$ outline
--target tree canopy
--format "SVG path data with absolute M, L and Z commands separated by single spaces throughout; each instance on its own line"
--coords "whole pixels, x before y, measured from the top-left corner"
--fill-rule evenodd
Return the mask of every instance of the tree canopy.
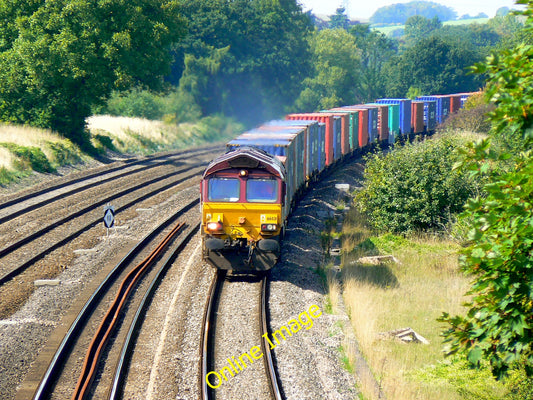
M 156 87 L 161 85 L 163 76 L 170 68 L 170 46 L 184 35 L 183 24 L 174 1 L 146 0 L 109 0 L 105 1 L 60 0 L 52 2 L 26 1 L 2 1 L 0 7 L 0 120 L 49 128 L 64 134 L 81 143 L 86 117 L 90 115 L 92 106 L 101 102 L 115 89 L 124 89 L 137 85 Z
M 314 70 L 303 82 L 304 88 L 296 102 L 295 109 L 301 112 L 335 107 L 345 104 L 352 104 L 361 100 L 359 88 L 360 80 L 360 51 L 357 47 L 353 36 L 343 29 L 327 29 L 315 32 L 311 39 L 312 63 Z
M 477 71 L 488 75 L 486 96 L 497 106 L 490 116 L 494 132 L 491 139 L 486 139 L 471 145 L 464 152 L 464 160 L 461 166 L 475 175 L 484 176 L 486 183 L 481 194 L 467 203 L 464 219 L 470 222 L 469 239 L 460 259 L 462 269 L 473 278 L 473 283 L 469 293 L 472 300 L 466 304 L 468 311 L 466 316 L 451 316 L 444 314 L 440 320 L 450 325 L 445 333 L 448 354 L 465 353 L 471 365 L 478 366 L 483 359 L 489 362 L 495 376 L 502 379 L 510 369 L 523 367 L 529 376 L 533 376 L 533 182 L 533 85 L 531 72 L 533 67 L 533 45 L 522 43 L 514 48 L 492 54 L 485 62 L 476 66 Z M 531 38 L 533 34 L 533 0 L 519 0 L 528 7 L 524 13 L 527 17 L 524 33 Z M 491 140 L 500 143 L 498 147 L 491 145 Z
M 478 90 L 482 84 L 482 78 L 468 75 L 468 68 L 476 61 L 481 61 L 481 57 L 470 43 L 458 42 L 452 39 L 433 37 L 420 40 L 414 45 L 408 48 L 400 55 L 393 58 L 386 67 L 387 84 L 386 95 L 392 97 L 405 96 L 410 88 L 417 88 L 422 93 L 457 93 Z
M 224 1 L 182 0 L 181 9 L 188 21 L 189 35 L 177 48 L 171 81 L 191 92 L 205 114 L 220 112 L 234 116 L 249 123 L 256 123 L 280 114 L 287 106 L 292 105 L 301 89 L 302 77 L 307 76 L 309 68 L 309 46 L 307 38 L 311 31 L 311 21 L 294 0 L 277 1 L 263 0 L 250 1 L 246 0 Z

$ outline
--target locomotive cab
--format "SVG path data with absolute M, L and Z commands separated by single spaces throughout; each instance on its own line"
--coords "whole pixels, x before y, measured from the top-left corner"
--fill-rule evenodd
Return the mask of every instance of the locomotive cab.
M 263 271 L 272 268 L 278 260 L 280 252 L 280 237 L 283 230 L 285 194 L 285 172 L 282 164 L 275 158 L 260 150 L 251 148 L 243 148 L 227 153 L 213 161 L 204 174 L 201 184 L 203 257 L 213 266 L 221 269 L 243 271 Z

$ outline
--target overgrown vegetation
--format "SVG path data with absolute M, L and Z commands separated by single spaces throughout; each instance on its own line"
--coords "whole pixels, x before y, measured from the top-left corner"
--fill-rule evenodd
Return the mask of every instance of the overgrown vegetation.
M 425 141 L 398 147 L 386 154 L 377 154 L 367 157 L 364 189 L 357 194 L 357 205 L 368 214 L 373 227 L 379 230 L 402 233 L 433 230 L 441 230 L 452 223 L 455 215 L 462 211 L 464 203 L 476 190 L 476 182 L 463 172 L 451 170 L 458 157 L 455 150 L 467 143 L 472 136 L 456 135 L 445 135 Z
M 215 115 L 198 120 L 194 123 L 168 124 L 161 121 L 153 121 L 148 119 L 104 116 L 94 116 L 89 119 L 89 128 L 93 135 L 93 146 L 103 150 L 107 149 L 125 153 L 148 154 L 160 151 L 182 148 L 210 143 L 227 141 L 243 130 L 243 126 L 231 119 Z
M 224 141 L 234 136 L 243 129 L 242 125 L 228 118 L 217 116 L 204 118 L 194 123 L 170 124 L 158 121 L 136 118 L 97 116 L 89 119 L 91 147 L 102 154 L 109 150 L 132 154 L 150 154 L 155 152 Z M 29 175 L 34 171 L 46 173 L 55 173 L 58 167 L 77 164 L 90 159 L 78 147 L 69 140 L 47 130 L 11 125 L 0 125 L 0 185 L 5 186 Z
M 389 233 L 380 234 L 369 226 L 366 216 L 353 207 L 347 214 L 343 226 L 342 295 L 360 348 L 371 368 L 381 392 L 376 394 L 374 386 L 367 383 L 360 386 L 366 399 L 387 398 L 405 400 L 414 398 L 427 399 L 507 399 L 510 388 L 492 378 L 488 367 L 481 373 L 469 370 L 464 357 L 449 361 L 444 359 L 440 334 L 441 326 L 436 320 L 442 309 L 454 310 L 458 313 L 463 312 L 462 295 L 468 286 L 468 279 L 459 270 L 456 256 L 459 246 L 455 241 L 431 235 L 417 234 L 402 236 Z M 387 332 L 409 327 L 430 341 L 429 345 L 413 343 L 405 344 L 388 336 Z M 362 257 L 392 254 L 399 262 L 379 262 L 373 265 Z M 344 349 L 348 358 L 355 356 Z
M 13 181 L 28 175 L 34 171 L 45 173 L 54 173 L 58 167 L 70 164 L 75 164 L 81 161 L 84 157 L 78 147 L 73 144 L 70 140 L 54 135 L 47 131 L 35 128 L 23 127 L 18 127 L 7 125 L 0 125 L 0 185 L 5 185 Z
M 412 149 L 424 149 L 427 143 L 410 145 L 392 151 L 390 156 L 372 156 L 367 167 L 368 181 L 359 197 L 370 223 L 380 232 L 363 235 L 344 249 L 350 255 L 391 253 L 406 263 L 404 252 L 419 251 L 407 275 L 399 265 L 366 266 L 355 260 L 346 259 L 343 272 L 355 271 L 354 287 L 344 285 L 345 302 L 353 293 L 360 294 L 353 302 L 356 312 L 352 312 L 352 320 L 360 319 L 375 304 L 382 304 L 382 291 L 387 291 L 386 298 L 395 298 L 395 292 L 410 288 L 389 307 L 386 322 L 407 316 L 414 326 L 420 317 L 413 317 L 413 310 L 424 301 L 423 291 L 409 286 L 410 278 L 424 283 L 424 287 L 431 287 L 432 271 L 425 262 L 437 253 L 433 268 L 439 270 L 439 287 L 434 287 L 427 298 L 452 295 L 457 304 L 425 305 L 420 312 L 447 310 L 437 319 L 446 326 L 435 326 L 430 333 L 437 335 L 443 328 L 448 359 L 435 363 L 437 356 L 395 380 L 409 387 L 415 381 L 415 391 L 392 391 L 392 398 L 414 398 L 414 393 L 425 398 L 530 399 L 533 370 L 533 252 L 533 152 L 533 83 L 532 79 L 533 47 L 528 41 L 533 37 L 533 1 L 519 1 L 527 6 L 525 28 L 520 36 L 526 40 L 512 49 L 493 54 L 485 63 L 476 65 L 475 72 L 487 74 L 486 98 L 493 104 L 483 109 L 476 98 L 479 107 L 470 107 L 450 120 L 445 128 L 448 133 L 432 144 L 438 150 L 438 140 L 455 138 L 449 131 L 468 129 L 487 132 L 475 141 L 457 140 L 452 161 L 445 161 L 447 157 L 418 156 Z M 445 224 L 418 225 L 418 229 L 399 224 L 419 214 L 424 218 L 427 213 L 423 207 L 415 211 L 410 208 L 419 198 L 428 199 L 425 193 L 429 188 L 438 187 L 436 199 L 429 202 L 436 205 L 444 199 L 446 214 L 457 204 L 453 192 L 446 193 L 447 183 L 441 176 L 455 174 L 476 183 L 453 230 L 464 234 L 455 237 L 449 255 L 453 260 L 460 253 L 459 262 L 442 271 L 441 264 L 446 258 L 437 246 L 428 254 L 421 253 L 409 230 L 440 230 L 441 237 L 446 237 L 448 232 L 441 229 Z M 363 346 L 368 342 L 372 344 L 372 353 L 379 353 L 380 344 L 376 344 L 375 331 L 370 328 L 380 320 L 354 324 Z M 391 360 L 396 350 L 387 348 L 384 358 L 372 362 L 375 374 L 387 377 L 385 364 Z M 404 152 L 403 162 L 411 168 L 419 178 L 412 178 L 401 163 L 394 165 L 394 156 Z M 434 315 L 426 318 L 420 329 L 426 329 L 436 323 Z M 448 277 L 465 275 L 460 287 L 448 281 Z M 436 174 L 431 173 L 441 161 L 445 167 Z M 489 111 L 489 128 L 481 115 Z M 466 293 L 465 302 L 461 307 L 460 293 Z M 408 366 L 399 365 L 394 370 L 409 370 Z M 421 185 L 418 179 L 431 181 L 427 186 Z M 422 388 L 424 382 L 437 390 Z M 364 337 L 370 329 L 372 333 L 369 341 Z M 346 243 L 350 243 L 350 234 L 346 232 Z M 382 200 L 370 203 L 372 196 Z M 400 232 L 402 236 L 394 235 L 386 231 Z M 424 357 L 418 352 L 417 361 Z M 455 207 L 454 212 L 460 211 L 462 207 Z M 412 297 L 416 298 L 416 306 L 411 301 Z M 400 351 L 400 358 L 407 356 Z
M 465 316 L 459 315 L 451 317 L 449 313 L 443 314 L 441 320 L 450 326 L 446 333 L 449 354 L 466 354 L 471 365 L 478 367 L 483 360 L 488 361 L 495 376 L 502 379 L 513 369 L 524 370 L 528 376 L 533 376 L 533 245 L 533 152 L 533 90 L 532 86 L 533 46 L 523 43 L 511 50 L 505 50 L 488 58 L 487 63 L 476 66 L 476 71 L 488 73 L 487 98 L 497 106 L 490 116 L 493 127 L 493 140 L 500 143 L 499 147 L 491 146 L 490 138 L 471 144 L 464 152 L 464 160 L 461 167 L 473 176 L 483 176 L 486 182 L 480 195 L 469 200 L 463 218 L 469 222 L 470 228 L 467 246 L 461 253 L 461 269 L 474 280 L 469 292 L 473 300 L 465 305 L 470 309 Z M 526 32 L 533 37 L 533 0 L 519 2 L 527 5 Z

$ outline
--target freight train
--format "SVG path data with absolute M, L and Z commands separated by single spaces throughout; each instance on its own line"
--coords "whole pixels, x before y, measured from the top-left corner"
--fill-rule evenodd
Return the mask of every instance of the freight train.
M 285 120 L 273 120 L 244 133 L 226 144 L 227 152 L 213 160 L 205 170 L 200 184 L 201 208 L 201 226 L 203 257 L 209 264 L 220 269 L 247 272 L 267 271 L 275 265 L 280 255 L 280 243 L 284 233 L 289 213 L 299 197 L 309 184 L 318 179 L 321 174 L 345 158 L 365 152 L 371 144 L 378 142 L 386 146 L 400 140 L 422 134 L 429 134 L 452 113 L 461 108 L 471 92 L 451 95 L 423 96 L 414 101 L 407 99 L 381 99 L 376 102 L 335 108 L 314 113 L 288 114 Z

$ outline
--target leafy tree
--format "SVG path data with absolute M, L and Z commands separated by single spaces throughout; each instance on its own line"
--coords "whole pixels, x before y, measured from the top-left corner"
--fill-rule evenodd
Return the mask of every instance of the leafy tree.
M 295 108 L 299 111 L 306 111 L 330 108 L 346 104 L 352 104 L 361 100 L 359 92 L 360 83 L 360 52 L 355 43 L 355 38 L 343 29 L 326 29 L 314 33 L 311 39 L 312 63 L 315 71 L 303 82 L 304 88 L 296 102 Z
M 356 45 L 361 51 L 361 85 L 360 83 L 361 96 L 364 101 L 371 101 L 380 97 L 384 97 L 386 90 L 386 79 L 383 73 L 383 69 L 386 63 L 396 54 L 397 50 L 396 42 L 389 38 L 384 34 L 376 30 L 371 30 L 369 24 L 359 24 L 354 26 L 350 29 L 350 33 L 354 36 Z
M 499 45 L 497 46 L 499 50 L 511 49 L 522 43 L 533 44 L 533 39 L 529 33 L 524 28 L 524 23 L 523 18 L 512 13 L 510 13 L 504 16 L 497 16 L 488 21 L 488 25 L 496 31 L 500 35 L 501 39 Z
M 169 48 L 171 43 L 180 39 L 184 33 L 175 2 L 154 0 L 134 0 L 126 2 L 116 0 L 102 1 L 59 0 L 54 2 L 28 1 L 1 2 L 0 11 L 0 95 L 0 120 L 49 128 L 60 132 L 78 142 L 82 142 L 86 116 L 90 115 L 92 106 L 101 102 L 115 89 L 125 89 L 139 85 L 158 87 L 162 82 L 161 78 L 170 68 Z
M 348 29 L 349 27 L 349 19 L 345 12 L 346 10 L 342 7 L 340 7 L 336 9 L 336 14 L 330 16 L 330 20 L 329 27 L 331 29 Z
M 500 42 L 501 36 L 490 24 L 483 24 L 473 23 L 468 25 L 457 25 L 459 26 L 447 25 L 442 27 L 438 30 L 434 31 L 433 35 L 445 39 L 454 40 L 471 44 L 480 57 L 484 58 L 489 55 L 492 48 Z
M 475 184 L 465 173 L 451 170 L 458 158 L 453 150 L 465 144 L 466 139 L 450 136 L 396 148 L 385 155 L 377 154 L 367 160 L 365 171 L 365 184 L 363 190 L 357 195 L 357 202 L 363 211 L 369 215 L 372 224 L 376 229 L 403 233 L 416 231 L 441 230 L 449 223 L 451 218 L 462 210 L 467 198 L 474 192 Z
M 405 40 L 407 45 L 412 45 L 421 40 L 428 37 L 436 30 L 440 29 L 443 26 L 438 17 L 433 17 L 432 20 L 419 15 L 416 15 L 408 18 L 405 24 Z
M 445 331 L 448 355 L 463 351 L 472 365 L 479 366 L 482 358 L 490 362 L 494 375 L 501 379 L 506 374 L 509 368 L 521 362 L 529 375 L 533 375 L 533 303 L 531 299 L 533 288 L 533 207 L 531 201 L 533 197 L 533 157 L 529 156 L 519 160 L 511 171 L 502 174 L 498 169 L 488 172 L 489 183 L 484 186 L 484 197 L 477 197 L 468 201 L 463 218 L 471 221 L 468 246 L 462 252 L 460 262 L 462 270 L 475 278 L 468 294 L 472 296 L 472 301 L 466 304 L 469 310 L 466 316 L 451 317 L 445 312 L 439 320 L 449 324 L 449 329 Z M 486 174 L 492 164 L 497 163 L 500 158 L 490 148 L 490 142 L 485 140 L 469 147 L 469 168 L 476 174 Z
M 510 13 L 510 9 L 509 8 L 504 6 L 505 7 L 500 7 L 496 12 L 496 16 L 498 17 L 502 17 L 508 15 Z
M 249 123 L 256 123 L 283 113 L 288 105 L 292 105 L 301 90 L 302 77 L 307 76 L 309 69 L 309 46 L 307 38 L 311 31 L 311 24 L 308 15 L 304 14 L 295 0 L 282 0 L 274 2 L 270 0 L 214 0 L 208 2 L 204 0 L 180 0 L 182 14 L 188 19 L 189 35 L 175 50 L 175 61 L 170 79 L 172 83 L 180 85 L 180 89 L 191 94 L 199 104 L 204 114 L 221 112 L 238 118 Z
M 466 221 L 471 221 L 470 240 L 460 259 L 462 269 L 474 279 L 469 293 L 473 299 L 465 305 L 469 308 L 467 315 L 452 317 L 445 313 L 440 320 L 450 325 L 445 333 L 448 354 L 465 353 L 471 364 L 477 367 L 482 359 L 488 360 L 496 377 L 503 378 L 510 368 L 522 365 L 529 376 L 533 376 L 533 194 L 533 156 L 531 152 L 533 141 L 533 95 L 531 71 L 533 60 L 533 46 L 522 44 L 515 48 L 492 55 L 484 65 L 477 65 L 476 70 L 488 74 L 487 98 L 495 103 L 496 109 L 490 114 L 495 134 L 494 140 L 499 140 L 503 136 L 513 136 L 522 143 L 516 147 L 523 152 L 500 153 L 486 140 L 470 145 L 465 152 L 465 160 L 462 166 L 475 175 L 485 176 L 487 182 L 482 196 L 469 200 L 464 216 Z M 518 4 L 527 4 L 525 32 L 533 36 L 533 0 L 520 0 Z
M 418 41 L 414 46 L 408 48 L 400 55 L 392 58 L 385 68 L 385 74 L 388 78 L 387 83 L 387 96 L 396 97 L 404 97 L 411 87 L 415 87 L 423 93 L 454 93 L 477 90 L 482 84 L 480 77 L 468 74 L 468 69 L 475 61 L 481 61 L 482 57 L 477 53 L 475 48 L 471 43 L 461 42 L 447 38 L 433 37 Z

